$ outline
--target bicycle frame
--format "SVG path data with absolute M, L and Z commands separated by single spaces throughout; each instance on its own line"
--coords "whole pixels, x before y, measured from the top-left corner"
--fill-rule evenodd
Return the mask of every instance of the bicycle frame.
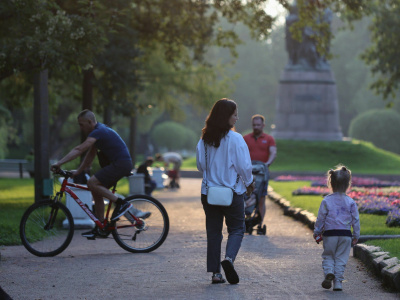
M 115 225 L 109 226 L 113 222 L 108 223 L 108 217 L 110 212 L 111 206 L 111 200 L 107 209 L 105 218 L 103 223 L 95 216 L 86 204 L 82 202 L 79 198 L 69 187 L 79 188 L 80 189 L 89 191 L 89 188 L 85 186 L 79 184 L 68 182 L 68 177 L 64 177 L 61 187 L 60 191 L 56 193 L 56 198 L 58 195 L 61 199 L 64 193 L 69 194 L 75 201 L 85 212 L 96 225 L 102 230 L 106 229 L 110 231 L 116 229 Z M 130 225 L 118 226 L 117 228 L 121 228 L 139 226 L 143 225 L 143 221 L 132 214 L 132 213 L 128 212 L 132 217 L 136 221 Z M 116 190 L 116 183 L 112 189 L 112 193 L 114 194 Z

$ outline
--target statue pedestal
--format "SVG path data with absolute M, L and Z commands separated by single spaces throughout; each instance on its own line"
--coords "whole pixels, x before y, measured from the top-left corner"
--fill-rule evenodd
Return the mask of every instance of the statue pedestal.
M 337 92 L 334 77 L 330 70 L 321 71 L 299 70 L 292 70 L 288 69 L 283 72 L 280 81 L 277 99 L 277 109 L 275 119 L 275 128 L 272 134 L 276 139 L 313 140 L 335 141 L 342 140 L 342 134 L 340 129 L 338 107 Z

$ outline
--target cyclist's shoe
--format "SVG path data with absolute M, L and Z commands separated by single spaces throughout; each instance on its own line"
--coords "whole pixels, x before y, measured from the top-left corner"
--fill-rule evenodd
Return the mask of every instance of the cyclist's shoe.
M 89 240 L 95 240 L 96 236 L 98 235 L 97 233 L 97 229 L 96 227 L 90 231 L 82 233 L 81 235 L 84 237 L 85 237 Z
M 136 216 L 134 217 L 145 219 L 149 217 L 150 217 L 151 213 L 152 212 L 148 212 L 142 211 L 133 207 L 130 211 Z
M 151 212 L 144 212 L 132 206 L 128 213 L 127 211 L 124 215 L 130 222 L 134 223 L 134 221 L 135 221 L 131 215 L 132 214 L 137 218 L 145 219 L 151 216 Z
M 111 221 L 115 221 L 116 220 L 125 213 L 131 208 L 132 208 L 132 204 L 131 204 L 128 202 L 124 202 L 123 204 L 115 206 L 117 207 L 115 208 L 111 218 Z

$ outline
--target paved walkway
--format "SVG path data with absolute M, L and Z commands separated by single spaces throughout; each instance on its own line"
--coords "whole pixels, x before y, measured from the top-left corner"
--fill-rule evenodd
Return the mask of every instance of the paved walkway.
M 72 243 L 64 252 L 54 258 L 41 258 L 33 256 L 21 246 L 1 247 L 0 278 L 0 286 L 14 299 L 195 299 L 374 299 L 399 299 L 400 293 L 392 293 L 382 288 L 380 282 L 364 268 L 363 264 L 351 256 L 345 273 L 344 292 L 335 292 L 321 288 L 322 277 L 321 260 L 322 246 L 315 243 L 312 238 L 312 232 L 303 224 L 283 215 L 281 209 L 271 201 L 267 201 L 267 236 L 245 236 L 244 240 L 235 265 L 241 281 L 238 285 L 210 285 L 210 274 L 206 273 L 206 243 L 204 219 L 204 213 L 199 199 L 200 179 L 182 179 L 180 190 L 168 190 L 156 192 L 155 196 L 164 204 L 170 216 L 171 226 L 169 235 L 165 243 L 157 250 L 148 254 L 134 254 L 126 252 L 115 243 L 113 239 L 90 241 L 80 237 L 80 230 L 75 233 Z

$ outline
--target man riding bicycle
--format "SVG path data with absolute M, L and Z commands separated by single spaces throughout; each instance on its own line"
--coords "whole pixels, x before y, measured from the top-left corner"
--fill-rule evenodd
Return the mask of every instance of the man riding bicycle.
M 101 223 L 104 221 L 104 202 L 103 198 L 107 198 L 112 202 L 117 203 L 110 221 L 115 221 L 132 207 L 131 204 L 113 194 L 109 189 L 113 185 L 124 176 L 128 176 L 133 168 L 132 161 L 127 146 L 118 133 L 106 125 L 96 121 L 95 113 L 87 109 L 78 114 L 78 123 L 82 132 L 87 135 L 86 141 L 72 149 L 68 154 L 56 163 L 51 166 L 51 170 L 55 173 L 59 171 L 62 165 L 80 156 L 87 151 L 86 156 L 77 170 L 72 173 L 74 177 L 90 167 L 97 153 L 102 169 L 95 173 L 87 182 L 88 188 L 91 192 L 95 203 L 95 214 Z M 92 230 L 81 235 L 91 240 L 98 236 L 96 227 Z M 147 218 L 151 213 L 135 210 L 134 215 L 140 218 Z

